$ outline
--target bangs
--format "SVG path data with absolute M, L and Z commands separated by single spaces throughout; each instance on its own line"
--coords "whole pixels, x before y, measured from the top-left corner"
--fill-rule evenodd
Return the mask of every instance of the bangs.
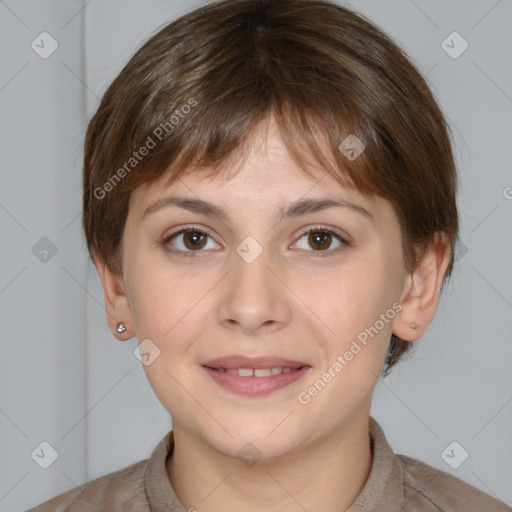
M 168 186 L 187 174 L 199 175 L 207 179 L 217 178 L 227 180 L 232 178 L 250 152 L 250 144 L 256 134 L 272 121 L 276 123 L 283 143 L 290 156 L 305 175 L 313 179 L 320 179 L 327 174 L 334 178 L 342 187 L 355 189 L 364 194 L 386 194 L 385 174 L 376 172 L 371 164 L 374 133 L 369 122 L 362 119 L 362 114 L 341 97 L 336 104 L 321 95 L 316 102 L 312 102 L 310 90 L 306 87 L 279 85 L 267 82 L 264 87 L 258 87 L 256 79 L 252 84 L 254 91 L 246 91 L 246 96 L 226 94 L 214 101 L 201 97 L 201 90 L 193 91 L 190 98 L 182 98 L 177 102 L 186 105 L 192 101 L 196 105 L 185 117 L 166 134 L 161 129 L 180 107 L 175 108 L 163 116 L 159 122 L 139 131 L 130 143 L 132 148 L 140 148 L 149 140 L 153 140 L 156 146 L 123 183 L 124 193 L 128 193 L 144 183 L 150 184 L 164 174 L 170 174 L 164 186 Z M 145 119 L 138 119 L 137 126 L 143 127 Z

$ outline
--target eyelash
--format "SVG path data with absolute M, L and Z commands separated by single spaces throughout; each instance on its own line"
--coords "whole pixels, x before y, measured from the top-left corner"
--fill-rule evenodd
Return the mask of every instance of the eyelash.
M 184 251 L 171 249 L 167 246 L 173 238 L 185 233 L 192 232 L 200 233 L 212 238 L 209 234 L 202 229 L 197 228 L 194 226 L 188 226 L 170 235 L 164 239 L 163 243 L 167 251 L 179 256 L 188 257 L 197 257 L 199 252 L 205 252 L 200 250 L 196 251 Z M 335 232 L 322 226 L 318 226 L 310 228 L 301 234 L 298 239 L 299 240 L 306 235 L 313 233 L 332 234 L 344 247 L 349 247 L 353 244 Z M 318 251 L 306 251 L 312 253 L 316 257 L 324 257 L 332 255 L 333 253 L 337 253 L 340 248 L 334 250 Z

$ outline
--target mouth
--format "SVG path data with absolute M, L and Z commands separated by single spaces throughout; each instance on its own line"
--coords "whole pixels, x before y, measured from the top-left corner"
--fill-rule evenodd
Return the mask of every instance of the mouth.
M 237 394 L 259 396 L 271 393 L 283 388 L 295 382 L 311 369 L 310 365 L 302 362 L 273 357 L 260 357 L 254 358 L 236 355 L 220 358 L 202 363 L 201 366 L 216 383 L 225 389 Z
M 241 377 L 255 377 L 257 378 L 268 377 L 285 373 L 289 373 L 297 371 L 305 367 L 307 365 L 300 366 L 296 368 L 282 367 L 260 368 L 219 368 L 209 367 L 205 365 L 204 366 L 212 370 L 220 372 L 224 372 Z

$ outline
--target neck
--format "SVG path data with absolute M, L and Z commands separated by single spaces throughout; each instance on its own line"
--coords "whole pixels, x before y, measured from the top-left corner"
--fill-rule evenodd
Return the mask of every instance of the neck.
M 195 435 L 178 424 L 173 424 L 174 442 L 174 451 L 167 464 L 167 472 L 173 488 L 178 498 L 188 510 L 194 508 L 203 512 L 240 509 L 249 512 L 258 512 L 278 509 L 282 512 L 305 510 L 344 512 L 350 507 L 363 487 L 370 471 L 372 458 L 368 428 L 368 416 L 355 420 L 327 436 L 301 446 L 284 456 L 273 459 L 262 460 L 247 468 L 240 460 L 217 451 Z

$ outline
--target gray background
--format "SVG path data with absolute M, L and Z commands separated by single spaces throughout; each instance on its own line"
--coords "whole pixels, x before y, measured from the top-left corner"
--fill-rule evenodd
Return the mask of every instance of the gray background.
M 80 229 L 82 145 L 86 124 L 105 89 L 140 44 L 165 23 L 204 2 L 195 1 L 33 0 L 0 0 L 0 38 L 2 50 L 0 72 L 0 138 L 2 145 L 0 200 L 1 255 L 0 296 L 3 356 L 0 360 L 0 444 L 1 448 L 0 511 L 21 511 L 84 482 L 149 457 L 154 446 L 171 427 L 170 418 L 151 391 L 139 361 L 133 355 L 137 340 L 118 343 L 107 328 L 101 290 L 95 269 L 88 260 Z M 512 505 L 512 444 L 509 439 L 512 425 L 512 243 L 511 239 L 512 203 L 512 107 L 511 36 L 512 4 L 509 0 L 452 1 L 366 0 L 345 3 L 372 19 L 402 45 L 427 78 L 452 126 L 457 162 L 462 181 L 459 198 L 463 246 L 451 281 L 445 290 L 434 322 L 418 344 L 413 358 L 403 362 L 376 389 L 372 413 L 382 425 L 394 449 L 451 473 Z M 49 32 L 60 46 L 48 59 L 42 59 L 30 46 L 43 30 Z M 440 453 L 453 441 L 457 441 L 470 455 L 456 470 L 447 465 Z M 49 442 L 60 455 L 45 471 L 30 456 L 43 440 Z M 467 50 L 455 60 L 446 53 L 441 43 L 455 30 L 470 44 Z M 460 41 L 448 44 L 461 49 Z

